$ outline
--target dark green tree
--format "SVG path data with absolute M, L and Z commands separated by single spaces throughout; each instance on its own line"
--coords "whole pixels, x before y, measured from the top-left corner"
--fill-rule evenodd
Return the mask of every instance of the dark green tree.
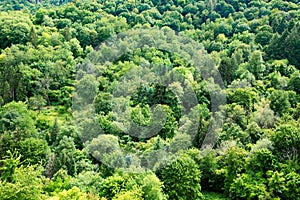
M 49 143 L 51 145 L 55 143 L 57 139 L 57 137 L 60 131 L 60 129 L 57 118 L 55 118 L 50 134 Z
M 277 90 L 273 91 L 269 98 L 270 100 L 270 108 L 276 113 L 281 116 L 289 111 L 291 105 L 289 101 L 289 97 L 287 92 L 285 91 L 280 90 Z

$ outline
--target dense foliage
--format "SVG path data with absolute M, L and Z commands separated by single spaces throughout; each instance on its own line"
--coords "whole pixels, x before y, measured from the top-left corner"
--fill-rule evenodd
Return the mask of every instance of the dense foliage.
M 1 0 L 0 8 L 0 199 L 45 199 L 54 200 L 77 199 L 106 200 L 227 199 L 300 199 L 300 71 L 300 4 L 298 0 L 124 0 Z M 189 54 L 193 51 L 185 46 L 186 57 L 167 51 L 171 42 L 173 49 L 180 49 L 179 44 L 171 41 L 179 35 L 190 38 L 206 50 L 208 60 L 214 63 L 208 71 L 197 71 L 196 64 L 189 62 Z M 141 41 L 157 43 L 160 48 L 141 48 L 128 38 L 124 37 L 120 46 L 100 45 L 112 37 L 130 30 L 150 28 L 160 30 L 171 38 L 169 43 L 159 39 L 166 37 L 149 31 Z M 110 62 L 100 63 L 102 55 L 111 56 L 118 47 L 128 49 L 127 53 Z M 77 109 L 87 108 L 86 102 L 93 102 L 94 117 L 78 117 Z M 195 93 L 196 105 L 191 101 L 184 101 L 180 104 L 177 97 L 183 94 L 187 87 Z M 217 122 L 216 116 L 221 116 L 222 127 L 213 130 L 216 142 L 206 142 L 214 139 L 205 136 Z M 165 82 L 171 81 L 169 88 L 151 79 L 151 74 L 163 75 Z M 226 94 L 227 103 L 215 109 L 213 101 L 222 94 Z M 204 79 L 204 73 L 222 75 L 222 85 L 217 84 L 217 79 Z M 148 132 L 137 127 L 145 127 L 152 124 L 162 128 L 157 132 L 155 127 Z M 90 65 L 94 65 L 97 76 L 87 73 Z M 126 130 L 119 127 L 116 121 L 127 125 Z M 140 66 L 146 66 L 146 73 L 140 73 Z M 145 137 L 152 131 L 158 133 L 149 138 Z M 182 104 L 187 105 L 189 114 L 182 108 Z M 163 109 L 165 116 L 157 115 Z M 128 95 L 120 94 L 128 90 Z M 148 168 L 142 171 L 141 166 Z

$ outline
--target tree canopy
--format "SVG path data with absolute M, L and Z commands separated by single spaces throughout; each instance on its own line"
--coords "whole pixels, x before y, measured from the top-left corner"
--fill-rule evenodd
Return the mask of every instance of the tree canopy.
M 240 0 L 71 0 L 1 0 L 0 8 L 0 199 L 45 199 L 54 200 L 77 199 L 105 200 L 228 199 L 299 199 L 300 173 L 299 155 L 300 149 L 300 2 L 296 0 L 262 0 L 258 1 Z

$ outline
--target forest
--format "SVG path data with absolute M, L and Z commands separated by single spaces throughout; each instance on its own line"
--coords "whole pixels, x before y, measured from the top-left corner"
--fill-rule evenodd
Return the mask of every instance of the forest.
M 47 0 L 0 0 L 0 200 L 196 200 L 300 200 L 300 0 Z

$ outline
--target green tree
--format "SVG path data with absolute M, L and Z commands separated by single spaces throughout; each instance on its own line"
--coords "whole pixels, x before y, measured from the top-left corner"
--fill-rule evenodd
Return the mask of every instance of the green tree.
M 250 72 L 254 75 L 256 79 L 261 79 L 263 71 L 265 70 L 265 66 L 264 63 L 262 56 L 262 52 L 258 51 L 254 51 L 251 55 L 249 60 L 248 65 L 247 67 Z
M 50 150 L 48 146 L 46 141 L 42 139 L 34 138 L 30 137 L 32 138 L 27 138 L 24 140 L 20 142 L 20 146 L 19 148 L 22 156 L 21 158 L 21 162 L 22 160 L 24 164 L 28 164 L 32 165 L 39 164 L 45 165 L 47 159 L 49 154 Z
M 26 92 L 26 82 L 25 77 L 24 70 L 26 66 L 20 62 L 22 61 L 25 62 L 27 58 L 22 50 L 17 46 L 12 46 L 11 48 L 7 48 L 0 56 L 0 79 L 1 85 L 3 85 L 4 86 L 0 88 L 0 94 L 4 100 L 4 104 L 14 100 L 17 101 L 21 100 L 25 100 Z
M 258 33 L 255 36 L 255 42 L 264 46 L 270 43 L 270 41 L 273 35 L 268 31 L 262 31 Z
M 288 83 L 288 88 L 294 91 L 299 95 L 300 93 L 300 87 L 299 89 L 300 81 L 300 73 L 294 73 L 291 77 Z
M 37 96 L 30 97 L 28 100 L 28 103 L 30 106 L 31 107 L 38 110 L 39 111 L 40 111 L 42 107 L 46 105 L 46 101 L 41 95 L 37 95 Z
M 36 137 L 37 131 L 35 126 L 35 122 L 34 122 L 32 113 L 28 110 L 25 104 L 21 102 L 11 102 L 0 108 L 0 137 L 2 138 L 0 141 L 0 146 L 4 148 L 0 148 L 0 156 L 3 156 L 5 153 L 5 149 L 8 150 L 8 149 L 15 150 L 12 148 L 19 148 L 20 141 L 24 140 L 24 139 L 32 137 Z
M 0 180 L 0 193 L 1 199 L 6 200 L 18 200 L 20 199 L 29 200 L 44 199 L 48 196 L 44 193 L 43 189 L 45 180 L 46 179 L 42 177 L 42 169 L 40 168 L 34 168 L 33 166 L 23 167 L 25 166 L 20 166 L 15 169 L 15 171 L 12 176 L 16 177 L 15 178 L 14 182 L 12 182 L 4 181 Z
M 140 188 L 136 187 L 130 190 L 118 193 L 113 199 L 114 200 L 143 200 L 142 196 L 142 192 Z
M 275 117 L 274 112 L 271 108 L 270 110 L 270 102 L 265 100 L 261 100 L 255 108 L 256 108 L 256 112 L 253 113 L 253 120 L 262 128 L 270 128 L 274 126 L 275 122 Z
M 230 147 L 227 152 L 227 153 L 224 158 L 225 169 L 226 173 L 224 183 L 224 189 L 226 194 L 230 193 L 230 189 L 231 185 L 233 182 L 237 177 L 245 168 L 245 160 L 246 152 L 245 150 L 238 147 Z
M 1 12 L 0 15 L 0 48 L 3 49 L 12 45 L 13 44 L 24 44 L 29 41 L 30 37 L 29 38 L 32 26 L 32 23 L 29 15 L 24 13 L 25 12 L 19 12 L 15 11 L 13 12 Z
M 86 192 L 90 192 L 94 194 L 97 194 L 98 190 L 98 188 L 103 180 L 103 179 L 100 174 L 100 173 L 93 171 L 83 171 L 76 176 L 71 178 L 69 182 L 71 188 L 72 187 L 78 187 L 81 191 Z
M 73 199 L 80 200 L 100 200 L 99 197 L 91 193 L 85 193 L 81 191 L 80 190 L 80 189 L 76 187 L 72 187 L 72 188 L 68 190 L 64 190 L 55 194 L 56 195 L 47 199 L 48 200 L 75 200 Z
M 224 175 L 221 173 L 219 173 L 221 167 L 219 162 L 219 158 L 216 151 L 215 151 L 211 149 L 202 150 L 204 151 L 200 153 L 198 149 L 189 149 L 188 153 L 192 152 L 192 154 L 191 155 L 198 165 L 202 173 L 201 180 L 201 186 L 203 190 L 210 191 L 222 192 L 222 190 L 224 186 Z
M 51 145 L 55 143 L 57 139 L 58 135 L 60 131 L 60 129 L 57 118 L 55 118 L 50 134 L 49 143 Z
M 74 175 L 79 173 L 83 170 L 81 166 L 81 162 L 79 162 L 86 158 L 85 157 L 84 153 L 78 149 L 77 150 L 74 141 L 72 137 L 64 136 L 63 136 L 59 143 L 54 149 L 55 155 L 54 172 L 56 172 L 60 169 L 66 169 L 69 175 Z
M 232 91 L 229 90 L 228 99 L 230 103 L 236 103 L 244 107 L 244 108 L 247 112 L 248 115 L 253 111 L 254 107 L 254 103 L 257 101 L 258 97 L 257 93 L 254 91 L 248 88 L 239 88 Z
M 291 105 L 289 101 L 289 97 L 287 92 L 282 90 L 276 90 L 274 91 L 273 91 L 269 98 L 270 100 L 270 108 L 277 114 L 281 116 L 289 111 Z
M 275 157 L 270 150 L 266 149 L 267 148 L 263 148 L 261 149 L 256 150 L 258 151 L 253 152 L 249 158 L 247 169 L 253 173 L 263 173 L 263 177 L 264 175 L 265 177 L 268 170 L 273 170 L 274 168 L 275 161 Z
M 112 100 L 113 96 L 109 93 L 104 93 L 102 92 L 100 93 L 96 96 L 94 101 L 95 111 L 97 113 L 104 112 L 106 114 L 112 110 Z
M 232 199 L 249 200 L 260 199 L 260 198 L 264 199 L 268 199 L 270 198 L 270 194 L 268 193 L 266 189 L 266 185 L 260 180 L 253 180 L 254 178 L 247 174 L 243 174 L 239 176 L 233 181 L 233 182 L 230 188 L 229 197 Z
M 20 158 L 22 157 L 16 152 L 13 153 L 9 150 L 8 149 L 6 157 L 5 155 L 1 161 L 0 159 L 0 170 L 1 172 L 0 177 L 0 181 L 7 182 L 15 182 L 16 178 L 15 176 L 15 172 L 17 168 L 21 163 Z
M 299 23 L 297 23 L 293 28 L 288 36 L 287 35 L 286 42 L 284 48 L 285 49 L 286 57 L 289 59 L 290 63 L 294 65 L 299 69 L 300 65 L 299 66 L 300 61 L 299 56 L 297 56 L 300 52 L 300 32 Z
M 98 91 L 98 83 L 95 76 L 91 74 L 84 74 L 82 78 L 77 82 L 76 87 L 73 104 L 73 109 L 78 110 L 84 106 L 88 105 L 93 103 L 95 97 Z
M 146 200 L 150 200 L 154 199 L 159 200 L 165 200 L 166 198 L 166 197 L 163 192 L 163 184 L 154 173 L 150 173 L 150 174 L 145 175 L 142 181 L 142 186 L 141 186 L 143 194 L 143 198 Z
M 158 176 L 163 182 L 165 187 L 164 190 L 170 199 L 180 199 L 184 200 L 191 199 L 202 199 L 202 196 L 200 182 L 201 172 L 198 166 L 195 162 L 190 156 L 184 154 L 178 156 L 176 160 L 172 162 L 165 167 L 161 169 L 157 172 Z
M 226 85 L 229 85 L 235 78 L 235 73 L 238 68 L 238 65 L 233 62 L 233 60 L 227 57 L 226 57 L 221 60 L 221 62 L 219 68 L 218 68 L 221 75 Z
M 235 11 L 233 6 L 229 4 L 228 4 L 224 1 L 220 1 L 222 2 L 217 3 L 215 9 L 216 13 L 217 12 L 223 17 L 227 18 L 229 14 L 233 13 Z
M 110 176 L 103 180 L 100 187 L 98 189 L 99 192 L 97 193 L 101 196 L 99 197 L 105 197 L 109 199 L 111 199 L 118 194 L 124 189 L 126 180 L 121 176 L 120 175 L 115 173 L 113 176 Z
M 274 145 L 275 151 L 279 156 L 285 159 L 298 155 L 298 153 L 300 150 L 300 137 L 299 128 L 295 126 L 296 125 L 292 123 L 290 124 L 283 124 L 277 127 L 274 133 L 271 138 L 272 141 Z

